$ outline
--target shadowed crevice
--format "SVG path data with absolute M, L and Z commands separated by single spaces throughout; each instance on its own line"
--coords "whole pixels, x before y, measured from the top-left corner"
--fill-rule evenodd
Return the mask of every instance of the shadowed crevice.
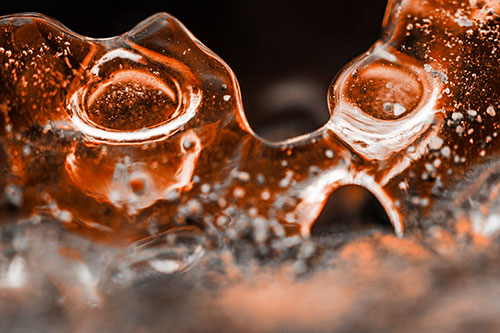
M 385 232 L 394 232 L 393 227 L 384 209 L 375 196 L 361 186 L 350 185 L 339 188 L 331 194 L 322 212 L 313 226 L 311 232 L 312 236 L 319 236 L 327 234 L 347 233 L 377 230 Z

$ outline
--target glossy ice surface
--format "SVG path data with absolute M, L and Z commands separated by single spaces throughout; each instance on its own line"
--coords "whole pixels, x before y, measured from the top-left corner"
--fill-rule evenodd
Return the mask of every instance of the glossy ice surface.
M 193 37 L 177 20 L 167 14 L 155 15 L 124 35 L 107 39 L 92 39 L 77 35 L 55 21 L 35 13 L 0 17 L 0 260 L 0 331 L 11 331 L 117 331 L 177 328 L 188 330 L 248 331 L 249 326 L 262 331 L 364 331 L 380 327 L 382 331 L 450 331 L 449 323 L 463 323 L 466 333 L 486 322 L 498 332 L 500 191 L 500 3 L 496 0 L 403 0 L 389 2 L 381 40 L 337 75 L 329 91 L 330 121 L 316 132 L 284 142 L 272 143 L 255 136 L 246 120 L 236 78 L 225 63 Z M 332 191 L 348 183 L 360 185 L 372 192 L 384 207 L 399 238 L 377 231 L 333 234 L 307 239 L 310 229 Z
M 280 143 L 269 143 L 254 134 L 246 120 L 236 78 L 227 65 L 191 35 L 181 23 L 167 14 L 156 14 L 122 36 L 105 39 L 90 39 L 73 33 L 55 21 L 34 13 L 0 18 L 0 156 L 3 223 L 33 218 L 53 218 L 69 229 L 111 242 L 155 249 L 180 235 L 197 244 L 203 244 L 204 235 L 215 235 L 245 220 L 265 226 L 279 235 L 308 234 L 330 193 L 342 185 L 357 184 L 369 189 L 384 206 L 398 236 L 405 230 L 445 221 L 444 215 L 470 219 L 478 230 L 488 234 L 500 228 L 500 214 L 498 210 L 499 168 L 498 118 L 500 114 L 500 6 L 497 1 L 471 1 L 430 0 L 424 1 L 391 1 L 388 7 L 382 39 L 345 69 L 332 84 L 328 97 L 331 119 L 316 132 Z
M 262 219 L 269 224 L 282 225 L 287 233 L 300 232 L 306 236 L 330 193 L 343 184 L 359 184 L 370 190 L 384 206 L 398 235 L 407 227 L 420 225 L 444 205 L 453 205 L 459 210 L 461 197 L 472 198 L 473 205 L 468 209 L 475 219 L 489 219 L 492 200 L 482 200 L 481 196 L 496 195 L 496 172 L 498 161 L 497 112 L 500 108 L 498 4 L 494 1 L 434 1 L 393 1 L 384 22 L 384 38 L 344 70 L 332 85 L 329 95 L 331 119 L 322 129 L 308 135 L 280 143 L 268 143 L 254 135 L 245 118 L 237 82 L 228 66 L 198 41 L 174 18 L 166 14 L 156 14 L 123 36 L 99 40 L 76 35 L 54 21 L 33 13 L 6 17 L 0 21 L 1 104 L 2 186 L 4 190 L 4 214 L 14 211 L 15 217 L 48 214 L 75 229 L 108 237 L 140 239 L 174 228 L 220 228 L 240 218 Z

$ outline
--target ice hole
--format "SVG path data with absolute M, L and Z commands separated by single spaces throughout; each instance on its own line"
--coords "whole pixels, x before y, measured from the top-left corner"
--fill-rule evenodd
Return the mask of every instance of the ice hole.
M 377 230 L 382 232 L 393 233 L 394 229 L 383 207 L 372 193 L 360 186 L 350 185 L 339 188 L 331 194 L 322 212 L 313 226 L 311 232 L 312 236 L 319 236 L 327 234 L 362 232 Z

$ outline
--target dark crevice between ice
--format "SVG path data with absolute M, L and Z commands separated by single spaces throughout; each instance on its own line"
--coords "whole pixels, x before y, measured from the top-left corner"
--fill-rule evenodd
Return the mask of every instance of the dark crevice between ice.
M 313 237 L 331 236 L 335 234 L 346 236 L 349 235 L 356 235 L 364 233 L 380 232 L 385 233 L 394 233 L 393 227 L 384 209 L 375 196 L 361 186 L 350 185 L 339 188 L 331 194 L 322 212 L 313 226 L 311 232 Z

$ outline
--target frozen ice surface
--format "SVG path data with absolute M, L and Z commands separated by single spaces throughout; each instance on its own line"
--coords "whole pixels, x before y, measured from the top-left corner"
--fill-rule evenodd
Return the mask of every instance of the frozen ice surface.
M 329 89 L 330 121 L 318 131 L 282 142 L 268 142 L 256 136 L 246 120 L 236 79 L 227 65 L 191 35 L 176 19 L 165 13 L 151 17 L 123 36 L 102 40 L 82 37 L 38 13 L 0 17 L 0 183 L 1 195 L 0 262 L 0 330 L 19 331 L 53 329 L 83 331 L 176 327 L 180 330 L 231 329 L 282 330 L 391 328 L 395 330 L 464 329 L 478 324 L 485 329 L 498 328 L 498 234 L 500 227 L 498 113 L 500 106 L 500 6 L 497 1 L 397 0 L 389 2 L 382 38 L 341 73 Z M 375 230 L 310 237 L 310 230 L 330 194 L 343 185 L 362 185 L 381 202 L 394 228 L 395 235 Z M 386 310 L 380 316 L 380 303 Z
M 19 332 L 34 331 L 156 331 L 258 331 L 360 331 L 370 330 L 399 331 L 450 330 L 466 332 L 472 329 L 493 330 L 499 327 L 498 317 L 500 289 L 499 236 L 489 240 L 480 237 L 471 229 L 464 228 L 455 234 L 443 228 L 431 229 L 424 243 L 420 237 L 399 238 L 388 232 L 370 231 L 347 234 L 332 234 L 307 240 L 296 236 L 284 238 L 278 228 L 274 229 L 263 221 L 251 220 L 233 227 L 224 247 L 214 248 L 193 260 L 190 269 L 170 273 L 167 268 L 182 264 L 171 256 L 157 266 L 150 253 L 142 254 L 133 248 L 127 249 L 104 245 L 66 230 L 56 221 L 34 220 L 1 229 L 3 250 L 0 259 L 0 319 L 0 331 Z M 188 250 L 186 241 L 177 246 Z

